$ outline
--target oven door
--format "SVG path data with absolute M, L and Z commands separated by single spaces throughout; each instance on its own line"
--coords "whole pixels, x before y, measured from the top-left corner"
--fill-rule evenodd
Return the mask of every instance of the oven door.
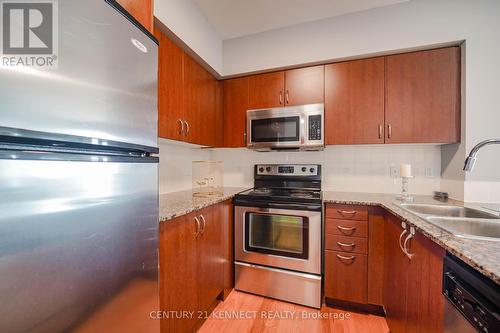
M 277 108 L 273 109 L 253 110 L 247 111 L 247 131 L 249 138 L 247 146 L 254 149 L 265 148 L 293 148 L 298 147 L 304 143 L 305 134 L 304 129 L 305 119 L 303 113 L 298 110 L 286 110 L 283 108 Z
M 317 274 L 321 274 L 321 212 L 236 206 L 235 211 L 235 260 L 244 262 Z

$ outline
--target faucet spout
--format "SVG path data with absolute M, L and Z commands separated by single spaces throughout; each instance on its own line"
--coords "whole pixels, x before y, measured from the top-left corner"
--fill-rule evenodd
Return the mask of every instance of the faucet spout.
M 469 172 L 473 169 L 475 164 L 477 155 L 479 150 L 483 147 L 492 144 L 500 144 L 500 139 L 489 139 L 481 142 L 476 145 L 470 152 L 468 157 L 466 158 L 463 170 Z

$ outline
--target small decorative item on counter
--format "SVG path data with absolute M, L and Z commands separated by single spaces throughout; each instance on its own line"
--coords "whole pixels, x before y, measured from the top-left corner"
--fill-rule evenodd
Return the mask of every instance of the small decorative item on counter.
M 408 188 L 408 184 L 410 179 L 413 178 L 412 173 L 411 165 L 409 164 L 401 164 L 400 169 L 400 173 L 402 181 L 402 187 L 400 196 L 398 196 L 398 199 L 405 202 L 409 202 L 413 201 L 413 197 L 409 194 Z
M 436 191 L 434 191 L 434 199 L 444 202 L 446 202 L 448 200 L 449 196 L 448 192 Z
M 198 197 L 206 197 L 223 195 L 222 194 L 223 161 L 192 161 L 192 182 L 193 196 Z

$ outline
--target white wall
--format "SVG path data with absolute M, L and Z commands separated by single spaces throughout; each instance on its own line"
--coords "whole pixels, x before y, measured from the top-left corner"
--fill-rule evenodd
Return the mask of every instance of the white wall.
M 500 0 L 413 0 L 405 3 L 298 25 L 225 41 L 223 53 L 224 74 L 227 75 L 363 55 L 367 55 L 464 40 L 465 46 L 464 114 L 466 127 L 461 147 L 444 147 L 448 159 L 443 175 L 443 189 L 461 194 L 466 201 L 489 201 L 500 202 L 500 152 L 497 147 L 486 148 L 480 154 L 475 170 L 465 176 L 460 170 L 465 154 L 479 141 L 493 137 L 500 137 L 500 110 L 498 106 L 498 88 L 500 84 L 500 45 L 497 40 L 500 33 Z M 449 155 L 454 149 L 456 154 Z
M 252 187 L 253 183 L 253 165 L 260 163 L 314 163 L 322 165 L 323 190 L 362 192 L 393 193 L 400 193 L 401 181 L 389 177 L 389 169 L 392 164 L 398 166 L 403 163 L 412 163 L 415 178 L 410 183 L 410 192 L 418 194 L 429 194 L 440 188 L 441 151 L 439 146 L 423 145 L 396 145 L 392 146 L 376 145 L 374 146 L 343 146 L 327 147 L 324 151 L 314 152 L 256 152 L 244 148 L 238 149 L 215 149 L 210 152 L 210 159 L 224 161 L 224 184 L 230 186 Z M 425 175 L 425 168 L 432 170 L 431 174 Z
M 159 193 L 161 194 L 190 189 L 192 188 L 192 161 L 199 160 L 209 160 L 209 151 L 204 149 L 200 149 L 199 146 L 182 143 L 163 139 L 159 139 L 159 146 L 160 152 L 159 156 L 160 160 L 159 167 Z
M 217 73 L 221 74 L 223 66 L 222 63 L 222 50 L 223 46 L 221 38 L 203 14 L 192 0 L 154 0 L 154 15 L 195 52 L 199 56 L 214 69 Z

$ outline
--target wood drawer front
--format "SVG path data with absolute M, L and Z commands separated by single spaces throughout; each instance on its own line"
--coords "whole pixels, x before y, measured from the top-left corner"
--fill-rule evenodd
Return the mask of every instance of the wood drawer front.
M 325 253 L 325 296 L 334 299 L 366 304 L 367 300 L 367 255 L 355 254 L 326 250 Z
M 366 206 L 352 205 L 327 205 L 326 210 L 326 218 L 332 218 L 348 220 L 355 220 L 368 221 L 368 210 Z
M 328 250 L 340 251 L 348 253 L 368 254 L 368 239 L 366 238 L 354 237 L 337 235 L 329 234 L 325 234 L 325 248 Z
M 327 217 L 326 222 L 326 227 L 325 225 L 326 234 L 330 234 L 343 236 L 358 237 L 362 237 L 366 238 L 368 235 L 368 225 L 367 221 L 346 220 L 336 219 L 328 219 Z

